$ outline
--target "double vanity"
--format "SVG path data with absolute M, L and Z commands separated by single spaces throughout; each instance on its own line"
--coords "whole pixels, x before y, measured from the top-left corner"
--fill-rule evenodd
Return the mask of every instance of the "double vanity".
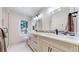
M 77 37 L 77 35 L 79 32 L 79 25 L 78 27 L 79 23 L 79 16 L 78 11 L 79 13 L 79 8 L 74 7 L 74 8 L 69 7 L 63 8 L 65 7 L 61 7 L 57 9 L 56 9 L 50 13 L 47 13 L 48 9 L 46 10 L 43 11 L 45 12 L 41 12 L 38 16 L 35 17 L 37 18 L 33 18 L 32 23 L 32 27 L 31 25 L 32 30 L 31 30 L 32 32 L 30 33 L 30 37 L 28 41 L 28 44 L 33 51 L 40 52 L 78 52 L 79 50 L 79 37 Z M 60 12 L 59 10 L 60 8 Z
M 78 52 L 79 50 L 79 38 L 74 36 L 61 35 L 57 35 L 52 33 L 48 33 L 38 32 L 33 32 L 29 33 L 31 34 L 28 41 L 28 46 L 35 52 Z

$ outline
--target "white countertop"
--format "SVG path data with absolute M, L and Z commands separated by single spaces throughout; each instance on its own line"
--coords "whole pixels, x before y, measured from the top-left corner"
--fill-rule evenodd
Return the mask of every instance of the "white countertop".
M 54 37 L 54 39 L 66 42 L 74 44 L 79 45 L 79 37 L 73 36 L 60 35 L 57 35 L 52 33 L 48 33 L 36 32 L 31 32 L 31 34 L 36 34 L 37 35 L 46 37 L 51 38 L 53 39 Z

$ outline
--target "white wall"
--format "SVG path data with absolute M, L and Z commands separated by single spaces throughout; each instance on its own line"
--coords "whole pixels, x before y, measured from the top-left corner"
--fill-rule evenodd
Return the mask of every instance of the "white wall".
M 33 19 L 31 19 L 31 31 L 33 31 L 33 26 L 35 25 L 36 21 Z
M 6 26 L 4 27 L 8 29 L 9 28 L 8 25 L 9 25 L 8 22 L 9 21 L 8 18 L 8 10 L 7 10 L 4 8 L 2 8 L 2 17 L 3 25 L 1 26 Z M 9 38 L 8 34 L 9 36 L 8 32 L 4 34 L 6 34 L 5 42 L 6 40 L 6 47 L 8 47 L 9 43 Z
M 47 12 L 47 11 L 46 9 L 43 13 L 42 11 L 42 30 L 50 30 L 50 24 L 52 14 L 51 16 L 51 14 Z
M 0 7 L 0 26 L 2 26 L 2 7 Z
M 7 13 L 8 11 L 8 17 L 10 18 L 8 18 L 9 22 L 8 20 L 9 24 L 9 29 L 8 27 L 9 31 L 9 45 L 14 44 L 21 41 L 22 39 L 20 38 L 23 38 L 19 35 L 22 34 L 20 32 L 20 28 L 19 24 L 20 20 L 25 19 L 28 21 L 28 31 L 30 31 L 30 18 L 27 17 L 23 15 L 18 14 L 20 13 L 16 13 L 13 11 L 9 10 L 5 12 Z M 4 15 L 6 15 L 7 17 L 7 14 Z M 4 19 L 4 21 L 5 21 L 5 20 Z
M 53 30 L 57 29 L 62 31 L 65 30 L 67 23 L 68 18 L 68 14 L 70 11 L 70 9 L 68 8 L 61 8 L 61 11 L 57 11 L 59 12 L 53 14 L 52 17 L 51 29 Z

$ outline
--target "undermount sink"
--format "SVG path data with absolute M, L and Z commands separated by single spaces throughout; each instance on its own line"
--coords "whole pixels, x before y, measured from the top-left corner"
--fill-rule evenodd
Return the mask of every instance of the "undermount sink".
M 72 41 L 74 39 L 79 40 L 79 36 L 75 36 L 65 35 L 61 33 L 57 35 L 54 33 L 45 33 L 46 35 L 59 37 L 64 38 L 70 38 Z
M 44 33 L 47 35 L 53 36 L 54 35 L 58 36 L 62 37 L 66 37 L 71 38 L 69 37 L 73 38 L 76 37 L 74 38 L 79 38 L 79 37 L 77 37 L 74 35 L 70 35 L 70 33 L 69 33 L 65 35 L 64 32 L 59 32 L 58 35 L 55 34 L 57 33 L 52 32 L 54 33 Z
M 42 33 L 44 33 L 48 35 L 58 35 L 69 36 L 75 36 L 75 33 L 74 32 L 70 32 L 60 31 L 56 30 L 58 31 L 54 30 L 52 31 L 42 31 Z M 40 32 L 39 30 L 38 32 Z

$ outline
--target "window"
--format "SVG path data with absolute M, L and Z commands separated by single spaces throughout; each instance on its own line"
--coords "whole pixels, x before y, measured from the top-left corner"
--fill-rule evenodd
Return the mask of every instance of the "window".
M 27 34 L 28 23 L 29 22 L 25 20 L 21 20 L 21 25 L 20 23 L 21 28 L 21 32 L 24 32 L 22 33 Z

